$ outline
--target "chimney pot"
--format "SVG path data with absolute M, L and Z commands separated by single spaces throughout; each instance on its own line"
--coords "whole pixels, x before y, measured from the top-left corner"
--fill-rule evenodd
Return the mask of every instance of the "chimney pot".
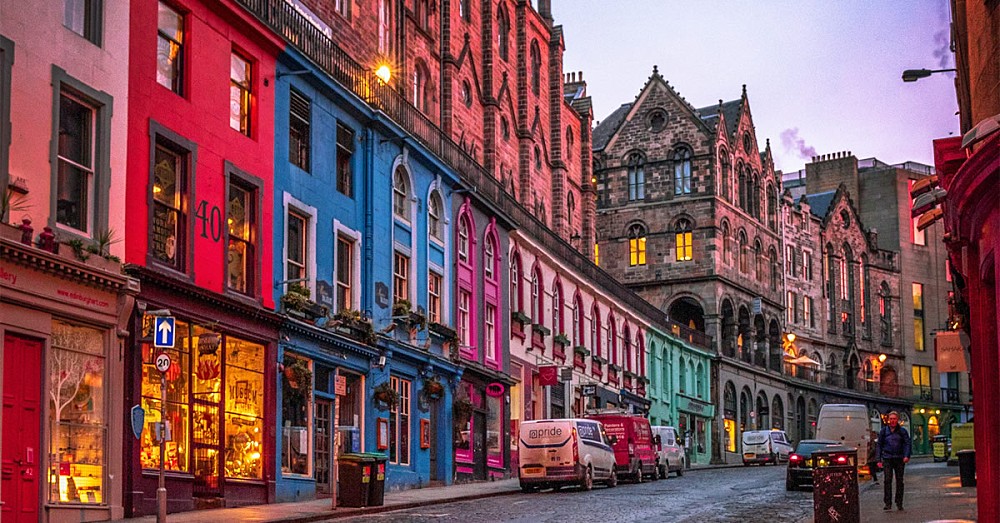
M 578 72 L 579 76 L 579 81 L 581 81 L 581 83 L 584 79 L 583 75 L 583 71 L 580 71 Z

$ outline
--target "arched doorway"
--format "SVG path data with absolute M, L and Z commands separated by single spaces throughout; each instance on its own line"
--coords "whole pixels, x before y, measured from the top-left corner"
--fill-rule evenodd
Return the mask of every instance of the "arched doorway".
M 767 367 L 767 355 L 766 344 L 767 334 L 766 323 L 761 313 L 754 316 L 754 365 L 765 368 Z
M 808 438 L 806 415 L 806 404 L 803 396 L 799 396 L 796 401 L 795 406 L 795 412 L 797 435 L 797 440 L 809 439 Z
M 851 353 L 845 366 L 846 373 L 845 374 L 847 388 L 852 389 L 856 389 L 858 384 L 858 377 L 860 370 L 860 359 L 856 353 Z
M 739 356 L 741 360 L 748 363 L 752 361 L 750 316 L 749 311 L 746 306 L 739 307 L 737 346 L 739 350 Z
M 817 401 L 814 399 L 810 399 L 808 403 L 807 416 L 808 422 L 807 426 L 808 434 L 808 438 L 815 438 L 815 431 L 818 409 Z
M 751 425 L 750 412 L 753 407 L 752 402 L 752 396 L 749 388 L 745 387 L 741 390 L 740 397 L 740 425 L 739 429 L 741 434 L 745 431 L 750 429 Z
M 771 414 L 771 427 L 780 430 L 784 430 L 784 410 L 782 401 L 780 395 L 776 394 L 772 399 Z
M 736 319 L 734 309 L 731 300 L 724 299 L 721 306 L 722 349 L 723 355 L 730 357 L 736 357 Z
M 670 319 L 691 329 L 701 332 L 705 332 L 704 310 L 700 304 L 692 298 L 688 297 L 681 297 L 673 302 L 668 309 L 668 314 Z
M 770 414 L 769 403 L 765 391 L 759 391 L 756 401 L 756 416 L 757 420 L 756 427 L 760 430 L 766 430 L 770 428 Z
M 724 424 L 725 439 L 724 443 L 726 452 L 737 453 L 737 428 L 736 424 L 737 416 L 737 408 L 735 387 L 731 381 L 727 381 L 724 390 L 723 414 Z
M 773 371 L 782 372 L 783 368 L 783 354 L 780 329 L 777 320 L 772 318 L 769 325 L 768 332 L 769 368 Z
M 862 368 L 863 390 L 870 393 L 874 391 L 875 389 L 873 368 L 870 360 L 866 359 L 863 363 Z

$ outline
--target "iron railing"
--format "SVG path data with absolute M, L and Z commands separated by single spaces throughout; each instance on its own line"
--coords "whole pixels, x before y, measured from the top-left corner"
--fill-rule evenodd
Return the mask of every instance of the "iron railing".
M 872 379 L 866 379 L 859 376 L 852 378 L 845 373 L 822 371 L 810 367 L 785 364 L 785 374 L 791 378 L 864 393 L 880 395 L 885 397 L 910 400 L 916 402 L 929 402 L 943 404 L 970 405 L 972 400 L 970 393 L 961 393 L 958 389 L 923 387 L 879 382 Z
M 285 0 L 235 0 L 255 17 L 280 35 L 338 83 L 355 94 L 368 105 L 382 112 L 446 164 L 455 170 L 463 184 L 475 188 L 478 195 L 508 217 L 515 226 L 544 245 L 552 254 L 610 293 L 624 305 L 632 307 L 667 332 L 675 332 L 673 322 L 668 321 L 665 313 L 642 299 L 593 263 L 521 205 L 513 196 L 505 191 L 499 181 L 400 93 L 376 77 L 374 71 L 359 64 L 331 39 Z M 714 349 L 711 337 L 697 331 L 685 332 L 682 325 L 683 337 L 691 343 L 707 349 Z

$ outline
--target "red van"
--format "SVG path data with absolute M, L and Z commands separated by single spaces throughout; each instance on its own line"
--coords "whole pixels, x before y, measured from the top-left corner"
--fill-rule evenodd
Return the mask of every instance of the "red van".
M 658 479 L 656 447 L 656 443 L 648 419 L 638 415 L 602 413 L 585 416 L 589 419 L 594 419 L 602 422 L 609 437 L 614 436 L 618 440 L 612 445 L 614 450 L 616 463 L 615 467 L 619 477 L 627 477 L 639 483 L 646 477 L 654 480 Z

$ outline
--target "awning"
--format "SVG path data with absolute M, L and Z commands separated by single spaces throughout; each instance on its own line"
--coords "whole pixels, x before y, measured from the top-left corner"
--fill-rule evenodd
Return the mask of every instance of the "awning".
M 787 363 L 795 365 L 807 365 L 818 366 L 821 364 L 817 361 L 812 359 L 807 356 L 800 356 L 793 359 L 787 359 L 786 362 Z

